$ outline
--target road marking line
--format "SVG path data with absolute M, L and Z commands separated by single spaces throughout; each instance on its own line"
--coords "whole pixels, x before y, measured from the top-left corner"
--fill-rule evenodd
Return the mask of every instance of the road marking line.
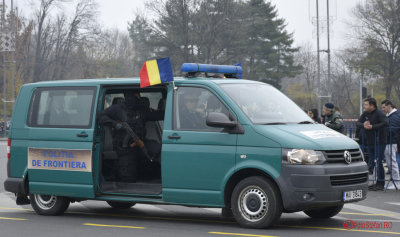
M 114 225 L 107 225 L 101 224 L 87 223 L 82 224 L 85 226 L 90 226 L 103 227 L 120 228 L 137 229 L 147 229 L 146 227 L 142 227 L 130 226 Z
M 182 221 L 200 222 L 209 223 L 214 223 L 231 224 L 235 223 L 237 222 L 229 221 L 225 221 L 211 220 L 197 219 L 179 218 L 160 217 L 140 217 L 134 216 L 137 218 L 149 219 L 162 220 Z
M 131 215 L 113 214 L 102 213 L 84 212 L 79 212 L 67 211 L 66 214 L 74 214 L 95 215 L 99 216 L 118 217 L 132 218 L 145 219 L 165 220 L 180 221 L 190 221 L 195 222 L 214 223 L 231 224 L 237 222 L 229 221 L 208 220 L 200 219 L 179 218 L 160 217 L 152 216 L 135 216 Z M 32 209 L 16 208 L 14 208 L 0 207 L 0 211 L 1 209 L 8 210 L 16 210 L 33 211 Z
M 18 218 L 14 218 L 0 217 L 0 220 L 27 220 L 29 219 Z
M 20 210 L 29 211 L 33 211 L 33 209 L 29 209 L 19 208 L 12 208 L 4 207 L 0 207 L 0 210 Z
M 364 230 L 360 230 L 350 229 L 340 228 L 326 227 L 322 227 L 304 226 L 299 226 L 281 225 L 277 225 L 275 226 L 284 227 L 294 228 L 307 229 L 313 229 L 330 230 L 347 231 L 357 232 L 374 233 L 389 234 L 396 235 L 400 235 L 400 232 L 392 232 L 382 231 Z
M 361 213 L 356 213 L 344 212 L 340 212 L 339 214 L 354 215 L 359 215 L 374 216 L 385 216 L 389 217 L 394 216 L 396 215 L 390 214 L 377 214 Z
M 396 205 L 400 205 L 400 202 L 386 202 L 387 204 Z
M 373 222 L 385 222 L 400 223 L 400 220 L 386 219 L 365 219 L 355 218 L 351 218 L 352 221 L 363 222 L 368 222 L 366 221 Z M 349 218 L 343 218 L 343 220 L 349 220 Z M 333 218 L 336 219 L 336 218 L 337 217 Z
M 261 235 L 250 234 L 234 233 L 217 232 L 207 232 L 210 234 L 223 235 L 227 235 L 242 236 L 257 237 L 277 237 L 277 236 Z
M 369 213 L 380 213 L 386 215 L 392 215 L 391 218 L 392 218 L 400 220 L 400 216 L 398 213 L 385 210 L 370 207 L 354 204 L 347 204 L 346 203 L 345 208 L 355 210 L 364 212 Z

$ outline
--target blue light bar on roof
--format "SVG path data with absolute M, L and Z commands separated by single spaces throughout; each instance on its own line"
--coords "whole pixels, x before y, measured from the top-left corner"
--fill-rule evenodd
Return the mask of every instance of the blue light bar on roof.
M 181 68 L 182 73 L 183 72 L 200 72 L 211 73 L 232 74 L 241 74 L 242 72 L 242 67 L 240 66 L 220 65 L 204 64 L 190 63 L 184 63 Z

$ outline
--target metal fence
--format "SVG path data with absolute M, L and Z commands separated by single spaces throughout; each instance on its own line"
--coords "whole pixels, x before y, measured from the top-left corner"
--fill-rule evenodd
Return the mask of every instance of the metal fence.
M 344 127 L 344 134 L 358 142 L 364 154 L 365 160 L 368 165 L 371 183 L 385 183 L 385 189 L 393 189 L 400 190 L 400 180 L 399 173 L 400 155 L 397 149 L 397 140 L 399 140 L 396 136 L 399 131 L 400 133 L 400 127 L 387 127 L 375 130 L 367 130 L 362 127 L 357 127 L 357 120 L 345 120 Z M 386 163 L 387 169 L 387 174 L 385 171 L 383 163 Z

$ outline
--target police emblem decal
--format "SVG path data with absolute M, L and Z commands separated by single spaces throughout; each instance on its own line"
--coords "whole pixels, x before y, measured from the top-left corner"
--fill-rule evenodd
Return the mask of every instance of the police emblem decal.
M 350 152 L 346 150 L 344 153 L 344 158 L 346 163 L 349 164 L 352 162 L 352 158 Z

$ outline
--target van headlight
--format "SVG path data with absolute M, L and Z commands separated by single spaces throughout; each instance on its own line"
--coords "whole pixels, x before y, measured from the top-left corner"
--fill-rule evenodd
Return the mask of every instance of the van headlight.
M 282 160 L 285 162 L 292 164 L 303 164 L 308 165 L 321 164 L 325 162 L 326 160 L 323 152 L 319 151 L 312 150 L 298 149 L 282 149 Z

